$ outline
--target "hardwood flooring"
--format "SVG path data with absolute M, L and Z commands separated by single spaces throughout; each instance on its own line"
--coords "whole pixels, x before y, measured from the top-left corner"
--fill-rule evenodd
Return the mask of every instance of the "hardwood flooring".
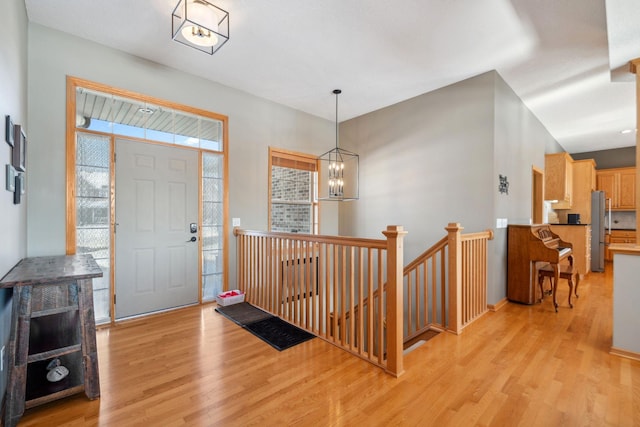
M 188 308 L 98 330 L 101 399 L 89 402 L 83 394 L 27 411 L 19 424 L 25 426 L 60 425 L 83 426 L 272 426 L 295 425 L 342 426 L 640 426 L 640 362 L 608 354 L 612 337 L 612 282 L 610 273 L 592 273 L 580 282 L 579 296 L 571 310 L 567 305 L 567 289 L 563 280 L 558 292 L 559 312 L 555 313 L 549 296 L 540 304 L 529 306 L 510 303 L 497 312 L 490 312 L 459 335 L 440 333 L 405 356 L 405 373 L 399 379 L 388 376 L 379 369 L 317 338 L 280 353 L 214 311 L 214 305 Z

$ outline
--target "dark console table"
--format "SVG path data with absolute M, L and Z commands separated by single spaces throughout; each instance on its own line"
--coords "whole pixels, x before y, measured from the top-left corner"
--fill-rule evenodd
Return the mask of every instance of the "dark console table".
M 92 278 L 101 277 L 103 273 L 91 255 L 72 255 L 66 256 L 23 258 L 0 282 L 0 288 L 13 288 L 13 307 L 8 356 L 9 379 L 7 388 L 4 421 L 4 426 L 15 426 L 26 409 L 84 391 L 87 397 L 92 400 L 100 396 L 97 347 L 96 345 Z M 70 371 L 64 379 L 53 382 L 47 380 L 47 367 L 54 358 Z

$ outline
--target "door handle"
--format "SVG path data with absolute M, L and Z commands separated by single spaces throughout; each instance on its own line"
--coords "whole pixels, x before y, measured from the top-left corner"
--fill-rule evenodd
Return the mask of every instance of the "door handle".
M 194 236 L 190 238 L 187 242 L 196 242 L 197 240 L 198 239 Z

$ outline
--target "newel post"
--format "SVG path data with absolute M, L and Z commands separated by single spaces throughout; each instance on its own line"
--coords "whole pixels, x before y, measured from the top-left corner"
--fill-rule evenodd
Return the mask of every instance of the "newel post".
M 449 299 L 447 329 L 451 332 L 458 334 L 461 332 L 462 320 L 462 255 L 461 232 L 464 228 L 458 223 L 449 223 L 445 229 L 448 233 L 448 251 Z
M 387 355 L 387 372 L 397 377 L 403 373 L 403 306 L 403 238 L 407 233 L 402 226 L 387 226 L 387 229 L 383 233 L 387 239 L 387 288 L 386 293 L 387 297 L 386 320 Z

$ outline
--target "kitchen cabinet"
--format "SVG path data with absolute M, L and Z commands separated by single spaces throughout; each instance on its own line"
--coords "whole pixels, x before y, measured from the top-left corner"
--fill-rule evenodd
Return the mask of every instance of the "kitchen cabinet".
M 585 160 L 577 160 L 573 162 L 573 177 L 572 200 L 572 207 L 568 210 L 559 210 L 558 214 L 562 223 L 566 223 L 568 214 L 571 213 L 580 214 L 580 219 L 582 224 L 591 224 L 591 193 L 596 190 L 596 165 L 594 159 L 587 159 Z
M 612 229 L 610 235 L 605 236 L 609 238 L 605 240 L 605 260 L 612 261 L 613 259 L 613 254 L 608 250 L 609 244 L 620 243 L 636 243 L 636 230 L 620 230 Z
M 90 400 L 100 396 L 93 302 L 92 278 L 102 276 L 102 272 L 91 255 L 61 256 L 24 258 L 0 281 L 0 288 L 13 288 L 13 301 L 8 360 L 8 379 L 4 418 L 4 426 L 15 426 L 26 409 L 83 391 Z M 59 378 L 49 375 L 49 370 L 56 369 L 58 365 L 68 371 Z
M 628 168 L 619 172 L 618 202 L 617 209 L 623 209 L 636 210 L 636 172 L 635 168 Z
M 590 272 L 591 260 L 591 229 L 590 225 L 561 225 L 551 224 L 550 227 L 552 232 L 556 234 L 563 240 L 572 244 L 572 253 L 574 260 L 574 268 L 576 268 L 581 278 Z
M 571 209 L 572 205 L 573 177 L 573 160 L 567 152 L 559 153 L 545 155 L 545 200 L 558 200 L 552 205 L 554 209 Z
M 611 210 L 635 210 L 636 204 L 636 168 L 626 168 L 604 169 L 597 171 L 597 189 L 605 192 L 605 197 L 611 200 Z

